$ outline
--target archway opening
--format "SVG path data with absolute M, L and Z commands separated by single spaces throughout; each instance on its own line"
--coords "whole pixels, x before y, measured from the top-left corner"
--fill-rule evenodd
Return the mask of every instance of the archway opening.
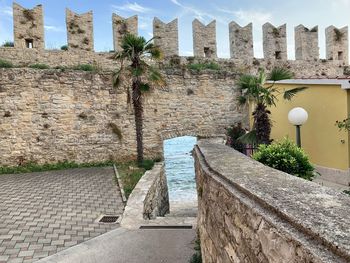
M 197 198 L 195 177 L 194 164 L 194 160 L 191 153 L 197 141 L 197 137 L 187 136 L 164 140 L 164 153 L 165 171 L 167 178 L 169 195 L 170 205 L 170 213 L 179 216 L 196 216 L 197 208 Z

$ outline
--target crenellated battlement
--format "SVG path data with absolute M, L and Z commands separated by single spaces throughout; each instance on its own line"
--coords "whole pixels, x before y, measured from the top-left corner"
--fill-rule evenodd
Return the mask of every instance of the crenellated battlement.
M 43 8 L 40 4 L 32 9 L 27 9 L 15 3 L 13 7 L 14 33 L 14 45 L 16 49 L 30 49 L 41 50 L 45 49 Z M 66 22 L 68 45 L 68 50 L 94 52 L 93 26 L 93 11 L 82 14 L 78 14 L 66 8 Z M 193 53 L 195 57 L 212 59 L 217 58 L 216 24 L 215 20 L 206 25 L 197 19 L 192 21 L 193 37 Z M 287 31 L 286 24 L 277 27 L 268 22 L 262 26 L 263 36 L 263 52 L 265 60 L 287 61 Z M 230 56 L 232 59 L 253 61 L 254 56 L 253 45 L 253 23 L 242 27 L 233 20 L 229 25 Z M 297 25 L 295 29 L 295 59 L 305 61 L 319 61 L 319 31 L 318 26 L 309 29 L 303 25 Z M 158 18 L 153 19 L 153 32 L 155 44 L 161 47 L 166 57 L 179 55 L 179 43 L 178 18 L 166 24 Z M 338 28 L 331 26 L 325 29 L 326 41 L 326 59 L 340 62 L 344 65 L 348 65 L 348 27 Z M 126 33 L 138 34 L 138 15 L 125 18 L 112 13 L 113 41 L 115 51 L 120 50 L 120 44 L 123 37 Z
M 120 48 L 123 37 L 127 34 L 131 34 L 138 35 L 138 16 L 136 15 L 128 18 L 124 18 L 118 15 L 113 13 L 112 16 L 113 38 L 114 50 L 119 51 L 120 51 Z

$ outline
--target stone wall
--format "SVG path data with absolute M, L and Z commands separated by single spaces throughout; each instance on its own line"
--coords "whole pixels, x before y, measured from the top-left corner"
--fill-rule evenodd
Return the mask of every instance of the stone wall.
M 269 23 L 265 23 L 263 26 L 263 48 L 264 58 L 267 59 L 283 60 L 287 60 L 287 47 L 286 28 L 286 24 L 282 25 L 283 26 L 276 27 Z
M 350 199 L 347 195 L 302 179 L 281 172 L 265 166 L 241 154 L 226 146 L 203 141 L 199 141 L 195 151 L 195 165 L 199 206 L 198 221 L 203 262 L 287 262 L 291 263 L 308 262 L 350 262 L 350 231 L 349 227 Z
M 26 9 L 16 3 L 13 3 L 13 10 L 14 32 L 14 46 L 17 48 L 26 48 L 43 49 L 45 48 L 44 35 L 43 9 L 42 5 L 38 5 L 32 9 Z
M 339 29 L 333 26 L 330 26 L 326 28 L 326 58 L 330 60 L 335 60 L 342 61 L 346 64 L 348 64 L 348 28 L 347 26 Z
M 111 73 L 96 73 L 66 70 L 67 71 L 23 69 L 0 69 L 0 142 L 2 146 L 0 165 L 15 165 L 31 161 L 41 163 L 67 160 L 79 162 L 91 162 L 111 159 L 122 160 L 136 157 L 136 148 L 133 108 L 127 103 L 127 96 L 124 88 L 116 89 L 112 87 Z M 234 86 L 234 74 L 209 72 L 195 73 L 169 70 L 163 72 L 168 85 L 162 89 L 153 90 L 144 96 L 144 141 L 146 158 L 158 157 L 162 155 L 163 139 L 186 135 L 211 136 L 225 133 L 225 128 L 234 122 L 243 120 L 247 114 L 237 106 L 236 98 L 238 93 Z M 123 136 L 120 140 L 112 131 L 111 122 L 118 128 Z
M 202 23 L 197 19 L 195 19 L 192 24 L 193 34 L 193 55 L 197 57 L 216 58 L 217 56 L 216 32 L 216 22 L 215 20 L 210 23 L 207 26 Z
M 68 41 L 68 48 L 74 50 L 79 50 L 94 51 L 93 25 L 93 15 L 92 11 L 79 15 L 73 12 L 67 8 L 66 11 L 66 21 Z
M 123 37 L 127 34 L 132 34 L 137 36 L 138 34 L 138 16 L 133 16 L 128 18 L 124 18 L 118 15 L 113 13 L 112 18 L 113 38 L 114 50 L 117 51 L 121 51 L 120 47 L 122 42 Z
M 229 28 L 230 50 L 230 54 L 231 58 L 235 59 L 250 60 L 254 58 L 253 47 L 253 38 L 252 27 L 253 27 L 252 23 L 251 23 L 244 27 L 242 27 L 233 21 L 229 24 Z
M 295 27 L 295 58 L 298 60 L 318 60 L 319 58 L 318 36 L 318 26 L 316 26 L 311 29 L 309 29 L 302 25 L 298 25 L 300 26 Z
M 149 220 L 164 216 L 165 214 L 169 213 L 169 197 L 168 193 L 167 180 L 164 169 L 164 163 L 156 163 L 152 170 L 146 172 L 139 181 L 130 195 L 125 208 L 121 222 L 121 227 L 132 229 L 138 229 L 141 225 L 148 224 Z
M 154 43 L 155 45 L 160 47 L 162 50 L 165 56 L 172 56 L 177 55 L 179 54 L 178 37 L 178 20 L 176 19 L 167 24 L 163 22 L 159 19 L 158 18 L 154 18 L 153 23 L 153 31 Z

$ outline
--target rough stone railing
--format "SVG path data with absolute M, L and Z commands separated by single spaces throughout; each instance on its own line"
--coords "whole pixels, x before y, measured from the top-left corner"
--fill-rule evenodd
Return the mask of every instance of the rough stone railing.
M 344 194 L 302 179 L 287 174 L 265 166 L 241 154 L 226 146 L 204 141 L 199 141 L 195 149 L 195 165 L 199 205 L 198 212 L 198 225 L 200 234 L 202 254 L 205 262 L 350 262 L 350 198 Z
M 145 220 L 155 219 L 159 216 L 163 216 L 169 212 L 169 200 L 167 184 L 164 168 L 164 163 L 156 163 L 152 170 L 146 171 L 146 172 L 139 181 L 130 195 L 126 205 L 122 220 L 121 221 L 121 226 L 129 229 L 137 228 L 144 223 Z

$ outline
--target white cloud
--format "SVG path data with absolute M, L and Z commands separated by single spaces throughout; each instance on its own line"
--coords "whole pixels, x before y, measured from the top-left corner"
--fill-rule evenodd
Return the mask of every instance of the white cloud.
M 116 10 L 123 11 L 133 12 L 142 13 L 148 13 L 152 11 L 152 10 L 153 9 L 142 6 L 137 3 L 136 2 L 132 3 L 127 2 L 126 4 L 120 6 L 114 5 L 112 5 L 112 8 Z
M 263 24 L 272 20 L 272 14 L 266 12 L 252 11 L 243 10 L 239 10 L 235 12 L 235 16 L 241 21 L 245 23 L 247 23 L 251 22 L 259 24 Z
M 53 26 L 46 25 L 44 26 L 45 30 L 53 32 L 64 32 L 64 31 L 61 27 Z
M 183 12 L 177 16 L 181 17 L 180 18 L 185 15 L 192 14 L 194 15 L 194 17 L 200 20 L 204 21 L 209 22 L 208 19 L 215 20 L 222 23 L 226 23 L 228 21 L 225 21 L 218 17 L 216 17 L 209 13 L 203 11 L 199 9 L 192 6 L 182 4 L 177 0 L 170 0 L 172 3 L 180 7 L 182 7 L 181 8 Z

